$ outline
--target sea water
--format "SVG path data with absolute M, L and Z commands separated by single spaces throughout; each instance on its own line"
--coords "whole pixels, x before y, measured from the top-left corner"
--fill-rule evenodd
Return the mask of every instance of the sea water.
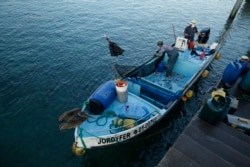
M 168 149 L 173 143 L 197 110 L 199 99 L 202 95 L 220 76 L 224 68 L 229 61 L 249 51 L 249 33 L 250 11 L 249 2 L 245 2 L 242 9 L 232 25 L 231 30 L 221 51 L 222 59 L 213 63 L 210 67 L 210 76 L 205 80 L 199 80 L 197 88 L 198 96 L 184 104 L 180 105 L 149 132 L 134 141 L 111 147 L 91 150 L 81 157 L 76 157 L 71 151 L 71 147 L 74 140 L 73 131 L 59 132 L 58 116 L 71 108 L 81 107 L 83 103 L 100 84 L 112 78 L 116 75 L 113 67 L 114 63 L 121 63 L 133 65 L 138 65 L 144 60 L 153 55 L 157 49 L 156 42 L 162 39 L 165 43 L 172 44 L 176 36 L 183 36 L 183 31 L 192 19 L 196 19 L 198 30 L 209 26 L 211 30 L 209 42 L 217 41 L 224 31 L 227 19 L 236 0 L 210 0 L 206 1 L 194 0 L 182 0 L 178 1 L 172 0 L 150 0 L 144 1 L 134 0 L 114 1 L 102 0 L 28 0 L 24 1 L 16 0 L 7 1 L 1 0 L 0 5 L 0 96 L 0 166 L 7 167 L 22 167 L 33 166 L 40 167 L 71 166 L 155 166 L 162 158 Z M 110 57 L 107 43 L 102 36 L 107 35 L 115 42 L 125 50 L 124 56 Z

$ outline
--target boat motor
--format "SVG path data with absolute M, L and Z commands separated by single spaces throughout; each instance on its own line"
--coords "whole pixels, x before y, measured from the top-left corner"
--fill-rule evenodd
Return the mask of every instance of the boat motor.
M 200 35 L 198 37 L 198 43 L 204 44 L 208 41 L 210 32 L 210 28 L 205 28 L 200 31 Z

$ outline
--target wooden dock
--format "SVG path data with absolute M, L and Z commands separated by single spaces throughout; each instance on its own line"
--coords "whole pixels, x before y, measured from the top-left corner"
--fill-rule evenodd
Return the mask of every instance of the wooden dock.
M 224 166 L 229 167 L 233 166 L 238 167 L 249 167 L 250 163 L 250 136 L 243 133 L 238 130 L 234 129 L 222 122 L 219 123 L 215 126 L 207 123 L 196 116 L 194 118 L 179 137 L 172 147 L 168 151 L 167 153 L 157 166 L 158 167 L 185 167 L 189 166 L 196 167 L 209 167 L 213 166 L 224 167 Z
M 242 130 L 236 129 L 221 121 L 214 125 L 208 123 L 204 120 L 200 119 L 198 115 L 201 109 L 193 118 L 176 141 L 163 158 L 156 167 L 220 167 L 250 167 L 250 136 L 242 132 Z M 242 100 L 238 101 L 237 109 L 233 109 L 234 113 L 233 115 L 245 118 L 250 119 L 250 101 Z M 237 85 L 227 90 L 231 95 L 231 93 L 237 97 L 243 94 Z

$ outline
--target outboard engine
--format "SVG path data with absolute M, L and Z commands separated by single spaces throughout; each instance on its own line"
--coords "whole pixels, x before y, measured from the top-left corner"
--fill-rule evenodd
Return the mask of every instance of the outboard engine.
M 200 31 L 200 35 L 198 37 L 198 43 L 204 44 L 208 41 L 210 32 L 210 28 L 205 28 Z

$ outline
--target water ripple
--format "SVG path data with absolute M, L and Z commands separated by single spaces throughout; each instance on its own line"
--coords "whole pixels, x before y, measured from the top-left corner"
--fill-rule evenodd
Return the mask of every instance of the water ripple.
M 228 16 L 236 0 L 209 0 L 205 1 L 191 0 L 168 1 L 160 0 L 149 0 L 144 2 L 131 0 L 118 1 L 78 0 L 28 1 L 2 1 L 0 5 L 0 54 L 1 58 L 0 65 L 0 113 L 1 131 L 4 135 L 0 136 L 1 156 L 2 154 L 0 166 L 55 166 L 79 166 L 85 164 L 90 166 L 94 164 L 97 166 L 102 164 L 109 166 L 121 165 L 130 166 L 154 166 L 159 161 L 166 151 L 173 143 L 180 132 L 192 117 L 197 99 L 190 102 L 187 108 L 192 108 L 186 112 L 181 109 L 176 109 L 175 113 L 166 118 L 155 130 L 169 128 L 160 135 L 138 142 L 108 149 L 95 150 L 82 159 L 73 156 L 70 150 L 73 131 L 63 134 L 59 132 L 57 118 L 63 112 L 76 107 L 81 107 L 84 100 L 103 82 L 114 77 L 113 62 L 137 65 L 155 52 L 157 48 L 155 41 L 162 40 L 168 43 L 174 43 L 174 33 L 182 37 L 184 28 L 194 18 L 197 22 L 197 27 L 201 29 L 209 26 L 211 30 L 210 41 L 216 41 L 223 31 Z M 198 98 L 202 98 L 202 93 L 214 84 L 214 80 L 218 79 L 225 66 L 228 62 L 242 54 L 246 54 L 249 49 L 248 44 L 250 40 L 249 29 L 249 3 L 245 3 L 244 8 L 237 17 L 232 29 L 221 52 L 222 56 L 221 60 L 215 62 L 210 66 L 211 74 L 208 79 L 199 81 L 199 88 L 200 94 Z M 104 33 L 108 35 L 111 39 L 119 44 L 125 51 L 124 55 L 113 59 L 109 55 L 107 44 L 103 37 Z M 111 155 L 116 159 L 121 161 L 113 162 L 108 161 Z M 96 161 L 95 157 L 102 157 L 103 161 Z M 122 155 L 113 155 L 118 150 Z

